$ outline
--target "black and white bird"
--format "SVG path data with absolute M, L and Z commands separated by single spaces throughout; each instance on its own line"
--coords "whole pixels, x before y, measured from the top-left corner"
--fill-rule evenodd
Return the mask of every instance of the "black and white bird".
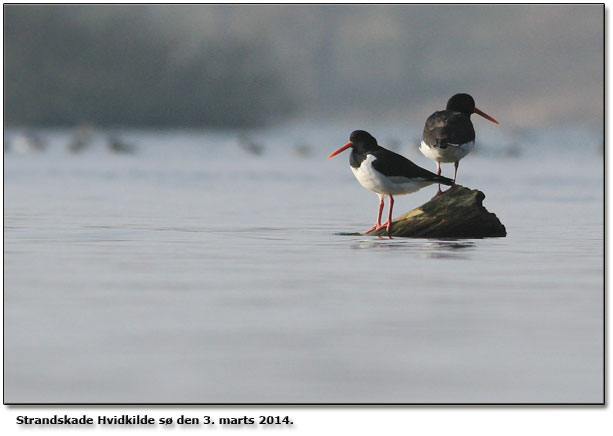
M 421 153 L 437 163 L 437 174 L 441 174 L 441 163 L 454 163 L 455 169 L 453 181 L 456 180 L 459 161 L 467 155 L 473 149 L 475 142 L 475 133 L 470 116 L 475 113 L 499 125 L 495 119 L 475 107 L 475 101 L 469 94 L 461 93 L 453 96 L 449 99 L 445 110 L 433 113 L 426 121 L 423 132 L 423 136 L 420 148 Z
M 351 147 L 352 149 L 349 159 L 351 169 L 359 183 L 366 188 L 378 194 L 380 200 L 376 224 L 365 232 L 366 233 L 386 227 L 389 233 L 392 222 L 392 213 L 394 201 L 393 196 L 412 193 L 432 184 L 437 183 L 451 186 L 455 183 L 450 179 L 435 174 L 418 166 L 403 156 L 379 146 L 376 139 L 366 131 L 356 130 L 351 133 L 349 142 L 331 154 L 330 158 Z M 388 220 L 381 225 L 381 219 L 385 197 L 389 197 L 389 209 Z

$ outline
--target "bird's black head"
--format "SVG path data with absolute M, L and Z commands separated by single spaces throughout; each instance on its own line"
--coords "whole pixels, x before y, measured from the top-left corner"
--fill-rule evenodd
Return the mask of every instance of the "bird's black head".
M 499 125 L 498 121 L 493 118 L 489 115 L 485 113 L 475 106 L 475 102 L 472 96 L 464 93 L 460 93 L 453 96 L 448 100 L 446 108 L 447 110 L 455 112 L 459 112 L 467 115 L 470 117 L 471 114 L 475 113 Z
M 460 93 L 453 96 L 448 100 L 447 104 L 446 109 L 450 111 L 458 112 L 470 115 L 470 114 L 475 113 L 475 102 L 472 96 L 464 93 Z
M 331 154 L 329 157 L 330 158 L 351 147 L 361 153 L 373 150 L 379 148 L 377 141 L 374 137 L 367 132 L 362 130 L 356 130 L 351 133 L 349 142 Z
M 356 130 L 351 133 L 350 137 L 350 141 L 354 144 L 354 147 L 365 148 L 367 149 L 372 147 L 377 146 L 377 141 L 372 135 L 365 131 L 361 130 Z

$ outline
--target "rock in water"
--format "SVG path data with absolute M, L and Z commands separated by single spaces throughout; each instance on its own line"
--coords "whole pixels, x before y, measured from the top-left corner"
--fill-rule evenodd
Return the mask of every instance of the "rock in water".
M 482 204 L 485 197 L 484 193 L 475 189 L 471 189 L 458 185 L 456 185 L 437 197 L 399 217 L 392 222 L 391 236 L 410 237 L 443 237 L 456 238 L 502 237 L 506 236 L 506 229 L 495 214 L 488 212 Z M 368 235 L 388 235 L 387 230 L 384 228 L 373 232 Z

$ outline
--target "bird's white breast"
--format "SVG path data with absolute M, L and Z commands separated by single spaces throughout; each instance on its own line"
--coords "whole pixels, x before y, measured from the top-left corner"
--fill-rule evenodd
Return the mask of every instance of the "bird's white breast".
M 445 163 L 449 163 L 456 162 L 460 160 L 470 153 L 474 146 L 474 141 L 472 141 L 458 145 L 450 145 L 446 148 L 439 148 L 434 146 L 430 147 L 422 141 L 421 143 L 420 150 L 424 156 L 436 162 Z
M 376 160 L 375 156 L 368 154 L 366 158 L 361 163 L 359 168 L 350 167 L 359 183 L 365 188 L 384 196 L 406 194 L 418 191 L 420 189 L 433 183 L 422 178 L 409 178 L 402 176 L 387 176 L 378 171 L 373 167 L 372 163 Z

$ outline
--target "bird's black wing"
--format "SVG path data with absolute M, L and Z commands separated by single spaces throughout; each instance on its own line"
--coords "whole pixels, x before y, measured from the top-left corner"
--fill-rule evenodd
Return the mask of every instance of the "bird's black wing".
M 434 147 L 445 148 L 449 146 L 458 146 L 475 140 L 475 133 L 472 123 L 467 115 L 460 113 L 446 110 L 436 112 L 429 117 L 425 124 L 423 134 L 423 142 L 430 147 Z
M 453 182 L 452 180 L 433 173 L 413 163 L 413 162 L 401 155 L 382 148 L 371 152 L 368 152 L 377 158 L 371 163 L 375 170 L 389 177 L 400 176 L 410 179 L 419 178 L 451 186 Z

